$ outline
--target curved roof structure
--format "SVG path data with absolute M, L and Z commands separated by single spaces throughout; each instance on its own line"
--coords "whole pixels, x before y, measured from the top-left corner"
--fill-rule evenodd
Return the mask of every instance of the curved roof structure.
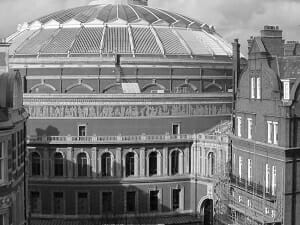
M 7 41 L 12 43 L 10 50 L 10 55 L 15 57 L 34 56 L 51 56 L 56 55 L 70 57 L 86 55 L 98 55 L 103 56 L 111 54 L 142 55 L 173 56 L 232 56 L 231 46 L 225 41 L 215 32 L 214 28 L 186 16 L 146 6 L 129 4 L 96 4 L 58 11 L 39 18 L 27 24 L 20 26 L 18 32 L 9 37 Z

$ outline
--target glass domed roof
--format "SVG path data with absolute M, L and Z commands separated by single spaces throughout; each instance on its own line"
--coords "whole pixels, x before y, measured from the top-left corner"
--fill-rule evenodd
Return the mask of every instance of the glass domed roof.
M 6 39 L 13 44 L 10 46 L 10 55 L 15 57 L 30 56 L 47 56 L 56 55 L 72 57 L 72 56 L 87 55 L 127 54 L 136 56 L 141 55 L 176 56 L 180 55 L 193 56 L 232 56 L 231 46 L 221 36 L 217 34 L 213 27 L 209 27 L 208 25 L 180 14 L 170 12 L 160 9 L 152 8 L 147 6 L 128 4 L 94 4 L 55 12 L 19 26 L 18 31 L 14 34 Z

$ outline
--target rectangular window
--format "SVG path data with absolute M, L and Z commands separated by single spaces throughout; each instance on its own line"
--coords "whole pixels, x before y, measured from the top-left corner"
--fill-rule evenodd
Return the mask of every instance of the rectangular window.
M 30 195 L 30 202 L 31 212 L 34 213 L 41 213 L 41 205 L 40 192 L 31 192 Z
M 237 117 L 237 136 L 239 137 L 243 136 L 241 134 L 242 118 L 241 117 Z
M 270 181 L 269 183 L 270 179 L 270 169 L 268 164 L 266 164 L 265 173 L 266 171 L 265 178 L 265 191 L 266 193 L 270 193 Z
M 236 154 L 233 154 L 233 161 L 232 166 L 233 166 L 232 170 L 233 174 L 235 172 L 236 162 Z
M 289 100 L 290 98 L 290 84 L 289 80 L 286 80 L 284 81 L 283 82 L 284 95 L 283 98 L 285 100 Z
M 53 210 L 54 214 L 64 214 L 64 193 L 62 192 L 54 192 L 53 195 Z
M 175 135 L 179 135 L 180 133 L 180 125 L 178 124 L 172 124 L 172 134 Z
M 252 159 L 248 159 L 248 182 L 251 183 L 252 181 Z
M 253 121 L 251 118 L 247 118 L 248 125 L 247 123 L 248 129 L 248 139 L 252 139 L 252 135 Z
M 127 192 L 126 197 L 126 211 L 129 212 L 135 212 L 136 208 L 136 192 L 134 191 L 129 191 L 131 192 Z
M 278 143 L 278 122 L 273 122 L 273 143 L 277 145 Z
M 272 143 L 272 122 L 271 121 L 267 121 L 267 137 L 268 143 Z
M 277 195 L 276 194 L 276 166 L 272 166 L 272 190 L 271 191 L 273 196 Z
M 256 83 L 257 81 L 256 85 L 257 97 L 256 95 L 257 99 L 261 99 L 261 78 L 259 77 L 257 78 L 256 79 Z
M 81 137 L 85 137 L 87 133 L 86 130 L 86 125 L 79 125 L 78 128 L 78 136 Z
M 243 157 L 239 156 L 239 160 L 238 171 L 240 181 L 242 178 L 242 165 L 243 161 L 242 163 L 242 158 Z
M 7 225 L 8 223 L 7 218 L 7 214 L 0 214 L 0 225 Z
M 180 193 L 181 189 L 173 189 L 172 192 L 172 209 L 175 210 L 176 210 L 180 208 Z
M 102 195 L 102 207 L 103 205 L 102 209 L 103 213 L 107 213 L 112 212 L 112 192 L 103 192 Z
M 157 190 L 152 190 L 154 191 L 150 191 L 150 197 L 149 195 L 150 201 L 150 211 L 158 211 L 159 197 L 159 191 Z
M 254 99 L 255 97 L 255 77 L 251 77 L 251 91 L 250 96 L 251 94 L 251 99 Z
M 88 194 L 87 192 L 78 192 L 77 195 L 77 214 L 82 214 L 87 215 L 89 211 Z

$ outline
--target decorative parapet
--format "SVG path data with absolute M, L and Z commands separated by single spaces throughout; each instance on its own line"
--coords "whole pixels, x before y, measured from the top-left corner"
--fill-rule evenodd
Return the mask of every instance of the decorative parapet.
M 193 136 L 188 134 L 172 135 L 167 134 L 165 135 L 149 135 L 141 134 L 143 135 L 121 136 L 123 135 L 111 136 L 82 136 L 84 137 L 76 136 L 35 136 L 37 137 L 29 136 L 26 142 L 30 145 L 35 144 L 105 144 L 128 143 L 151 143 L 174 142 L 193 142 Z

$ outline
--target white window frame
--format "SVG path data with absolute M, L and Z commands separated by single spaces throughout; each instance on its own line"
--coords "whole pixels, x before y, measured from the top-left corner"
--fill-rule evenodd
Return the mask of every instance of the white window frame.
M 251 82 L 250 86 L 251 90 L 250 91 L 250 95 L 251 99 L 255 99 L 255 77 L 251 77 Z
M 277 181 L 275 180 L 277 180 L 276 175 L 277 177 L 276 170 L 276 166 L 272 166 L 272 176 L 271 191 L 272 195 L 275 196 L 276 194 L 276 185 Z
M 0 142 L 1 148 L 0 147 L 1 154 L 0 163 L 1 169 L 2 175 L 1 173 L 0 181 L 0 185 L 1 185 L 6 183 L 6 172 L 7 174 L 6 162 L 7 158 L 6 157 L 6 152 L 5 145 L 4 141 L 2 141 Z
M 247 118 L 247 126 L 248 130 L 247 128 L 248 132 L 247 133 L 248 139 L 252 139 L 252 135 L 253 125 L 253 119 L 251 118 Z
M 249 184 L 251 181 L 252 183 L 253 177 L 252 171 L 253 173 L 252 166 L 253 166 L 252 163 L 252 159 L 248 159 L 248 180 Z
M 242 123 L 242 119 L 239 115 L 237 118 L 237 136 L 240 137 L 242 136 L 241 131 Z
M 266 193 L 270 193 L 270 168 L 268 162 L 265 167 L 265 191 Z
M 290 100 L 290 81 L 288 80 L 282 80 L 283 84 L 283 100 Z
M 267 142 L 270 144 L 272 144 L 272 126 L 273 122 L 271 121 L 267 121 Z
M 257 99 L 261 99 L 261 79 L 262 78 L 258 77 L 256 79 L 256 97 Z
M 242 156 L 239 156 L 239 160 L 238 171 L 239 178 L 241 181 L 242 177 L 242 167 L 243 161 Z
M 278 124 L 279 126 L 278 122 L 273 122 L 273 144 L 278 145 L 278 131 L 279 127 Z
M 247 206 L 250 208 L 252 208 L 252 200 L 248 199 L 247 202 Z

